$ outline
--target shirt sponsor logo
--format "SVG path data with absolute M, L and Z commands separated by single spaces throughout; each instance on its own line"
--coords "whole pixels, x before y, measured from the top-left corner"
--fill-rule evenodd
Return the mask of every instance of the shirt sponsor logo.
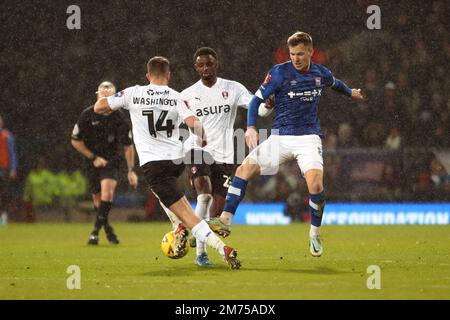
M 222 113 L 226 113 L 230 112 L 231 108 L 230 105 L 226 104 L 228 105 L 222 105 L 205 107 L 201 109 L 197 109 L 196 112 L 197 117 L 199 117 L 216 114 Z
M 295 97 L 300 97 L 300 100 L 303 101 L 308 101 L 306 102 L 314 101 L 316 98 L 321 96 L 321 93 L 322 89 L 313 89 L 315 90 L 310 90 L 296 93 L 292 91 L 289 92 L 288 95 L 291 99 Z
M 150 95 L 168 95 L 170 93 L 169 90 L 160 91 L 156 91 L 152 89 L 148 89 L 150 90 L 147 90 L 147 94 Z

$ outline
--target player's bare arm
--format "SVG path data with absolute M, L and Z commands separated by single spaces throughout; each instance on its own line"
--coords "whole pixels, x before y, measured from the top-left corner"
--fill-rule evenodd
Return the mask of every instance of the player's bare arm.
M 134 146 L 132 145 L 127 145 L 125 146 L 124 147 L 124 153 L 127 164 L 128 170 L 128 181 L 130 185 L 133 189 L 136 189 L 138 184 L 138 178 L 134 170 L 135 157 Z

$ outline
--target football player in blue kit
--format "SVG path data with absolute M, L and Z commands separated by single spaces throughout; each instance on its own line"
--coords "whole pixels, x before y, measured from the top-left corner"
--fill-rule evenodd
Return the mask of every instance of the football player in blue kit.
M 210 226 L 213 231 L 225 237 L 230 234 L 232 219 L 239 204 L 244 198 L 247 185 L 249 180 L 259 175 L 276 174 L 280 165 L 292 159 L 296 160 L 306 181 L 309 194 L 309 205 L 311 217 L 310 238 L 309 244 L 311 256 L 320 257 L 323 251 L 319 233 L 325 205 L 325 196 L 323 182 L 323 162 L 320 123 L 318 115 L 318 108 L 320 97 L 324 88 L 329 87 L 357 101 L 363 101 L 363 97 L 360 89 L 351 89 L 344 83 L 334 77 L 330 70 L 323 66 L 311 62 L 311 57 L 313 53 L 313 45 L 311 36 L 304 32 L 295 32 L 287 41 L 291 60 L 274 66 L 268 73 L 264 82 L 250 102 L 247 121 L 246 142 L 250 149 L 253 149 L 241 165 L 237 168 L 235 176 L 227 193 L 225 206 L 221 216 L 210 221 Z M 275 114 L 272 127 L 272 135 L 257 147 L 258 137 L 256 126 L 259 105 L 272 94 L 275 96 Z

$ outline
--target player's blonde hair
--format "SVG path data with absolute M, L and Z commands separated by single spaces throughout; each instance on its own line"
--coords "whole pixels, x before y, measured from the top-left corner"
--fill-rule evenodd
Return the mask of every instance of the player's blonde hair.
M 290 47 L 294 47 L 300 44 L 304 44 L 306 46 L 311 46 L 312 48 L 313 44 L 312 38 L 308 33 L 304 32 L 298 31 L 296 32 L 288 38 L 287 43 L 288 46 Z

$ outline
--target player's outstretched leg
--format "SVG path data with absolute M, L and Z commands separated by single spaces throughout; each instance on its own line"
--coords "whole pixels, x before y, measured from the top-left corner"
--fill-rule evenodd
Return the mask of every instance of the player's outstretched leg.
M 222 240 L 219 239 L 209 227 L 206 221 L 199 219 L 194 213 L 187 199 L 183 195 L 183 197 L 168 207 L 169 209 L 177 215 L 184 223 L 187 227 L 191 229 L 193 234 L 197 239 L 213 248 L 220 254 L 230 267 L 232 269 L 239 269 L 241 265 L 240 261 L 237 258 L 237 254 L 236 250 L 225 245 Z
M 176 231 L 180 224 L 183 224 L 183 222 L 168 208 L 160 201 L 159 202 L 160 204 L 163 209 L 171 222 L 173 231 Z
M 199 266 L 203 266 L 208 267 L 213 265 L 209 260 L 206 247 L 206 243 L 200 241 L 193 236 L 190 239 L 190 247 L 196 247 L 196 255 L 195 264 Z M 195 214 L 199 219 L 209 221 L 209 211 L 213 198 L 211 194 L 199 194 L 197 197 L 197 205 L 195 209 Z
M 321 242 L 319 233 L 319 229 L 321 225 L 325 204 L 325 200 L 324 191 L 320 192 L 322 193 L 316 194 L 310 194 L 309 207 L 310 207 L 311 221 L 310 235 L 309 246 L 311 255 L 315 257 L 320 257 L 323 252 L 323 248 Z
M 239 269 L 241 266 L 241 262 L 237 258 L 237 251 L 233 248 L 225 245 L 223 241 L 215 235 L 204 220 L 203 220 L 193 227 L 192 231 L 195 237 L 200 240 L 204 242 L 216 250 L 223 257 L 224 261 L 228 264 L 231 269 Z
M 168 208 L 160 201 L 160 204 L 171 222 L 175 237 L 174 242 L 175 240 L 175 246 L 174 244 L 175 250 L 174 255 L 175 257 L 180 256 L 184 256 L 187 249 L 186 247 L 189 235 L 189 231 L 185 227 L 182 221 L 177 217 L 175 213 Z
M 224 210 L 220 217 L 212 218 L 208 223 L 210 227 L 214 232 L 223 237 L 229 236 L 231 232 L 231 225 L 233 217 L 235 213 L 240 202 L 244 199 L 245 193 L 247 187 L 248 181 L 241 178 L 237 176 L 235 176 L 229 189 L 226 197 Z

